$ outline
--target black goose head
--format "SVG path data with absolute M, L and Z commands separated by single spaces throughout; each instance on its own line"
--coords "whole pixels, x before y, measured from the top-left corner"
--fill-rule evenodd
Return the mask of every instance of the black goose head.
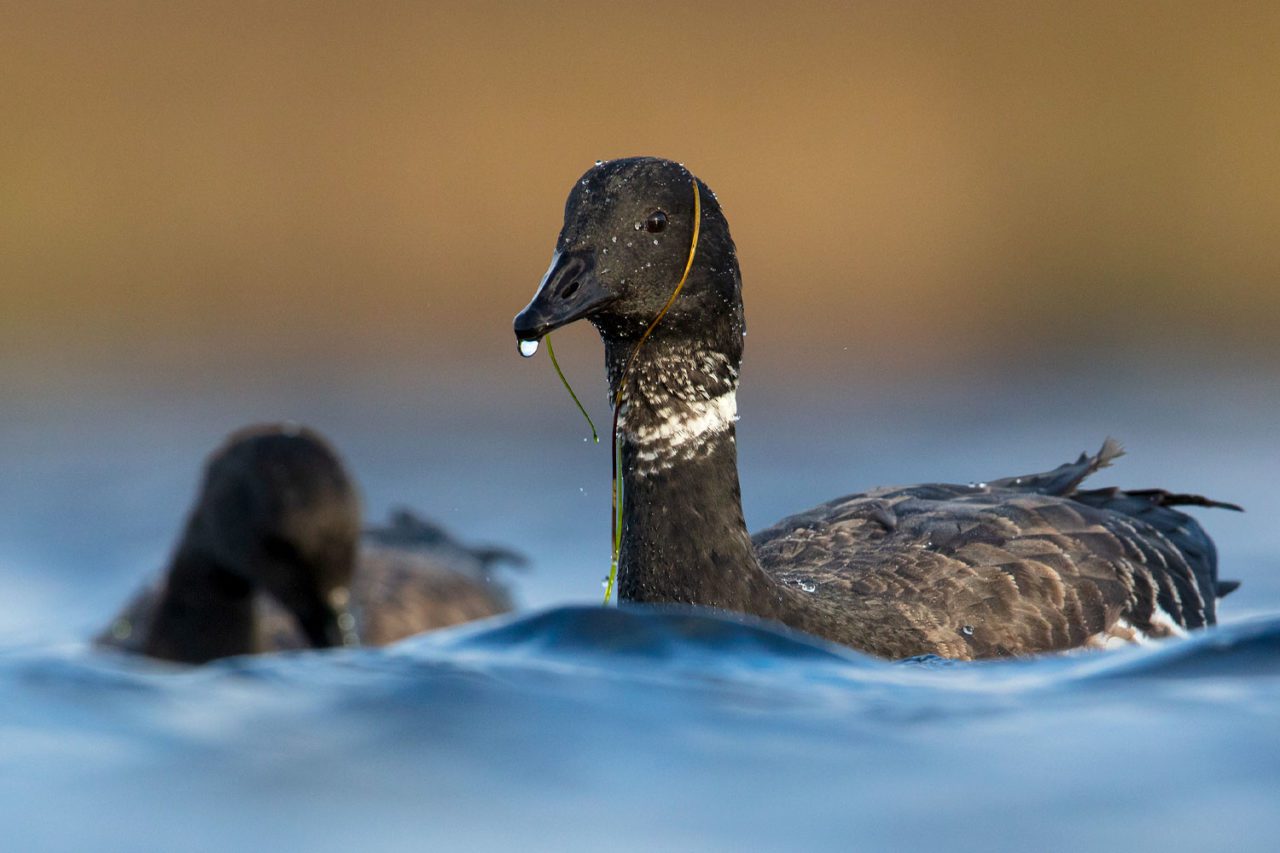
M 360 508 L 357 493 L 336 454 L 319 435 L 309 430 L 284 426 L 258 426 L 236 432 L 208 459 L 196 508 L 192 512 L 181 551 L 200 556 L 199 563 L 211 565 L 221 588 L 248 593 L 257 588 L 273 596 L 295 619 L 312 647 L 339 646 L 353 626 L 342 624 L 355 565 L 360 523 Z
M 688 262 L 695 222 L 694 176 L 679 163 L 646 157 L 603 162 L 584 173 L 571 190 L 552 262 L 530 304 L 514 318 L 516 339 L 533 342 L 560 327 L 586 317 L 597 329 L 607 344 L 636 341 L 669 300 Z M 699 180 L 700 222 L 697 248 L 688 281 L 654 333 L 655 337 L 682 337 L 701 340 L 727 355 L 740 356 L 743 326 L 738 265 L 729 229 L 714 194 Z

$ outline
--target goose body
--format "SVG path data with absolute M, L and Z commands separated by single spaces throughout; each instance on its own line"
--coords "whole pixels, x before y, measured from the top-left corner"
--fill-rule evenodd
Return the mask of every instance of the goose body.
M 319 435 L 306 429 L 268 426 L 240 430 L 209 458 L 198 499 L 166 572 L 134 596 L 96 639 L 99 644 L 167 660 L 196 664 L 232 655 L 349 644 L 383 645 L 417 633 L 509 611 L 507 590 L 490 579 L 491 563 L 518 556 L 498 549 L 470 549 L 450 539 L 446 548 L 420 538 L 400 548 L 378 543 L 381 528 L 367 532 L 361 544 L 359 501 L 355 488 L 337 455 Z M 437 529 L 403 510 L 392 520 Z
M 511 602 L 505 587 L 490 576 L 481 577 L 455 568 L 452 559 L 440 560 L 431 554 L 364 544 L 360 549 L 351 583 L 349 610 L 354 621 L 354 640 L 361 645 L 382 646 L 416 634 L 489 617 L 511 611 Z M 163 575 L 137 593 L 95 640 L 98 644 L 138 654 L 148 654 L 148 646 L 155 643 L 153 622 L 170 580 Z M 267 592 L 255 592 L 251 605 L 253 628 L 244 644 L 223 655 L 267 653 L 314 647 L 288 610 Z M 154 656 L 193 663 L 184 652 L 152 654 Z
M 553 262 L 532 302 L 514 320 L 518 340 L 535 340 L 576 319 L 587 318 L 603 337 L 610 388 L 621 402 L 618 417 L 623 505 L 618 594 L 623 601 L 688 603 L 753 614 L 891 659 L 923 654 L 972 659 L 1062 650 L 1169 636 L 1215 622 L 1215 598 L 1233 586 L 1218 581 L 1214 545 L 1195 521 L 1174 507 L 1189 504 L 1225 506 L 1196 496 L 1078 488 L 1086 477 L 1121 453 L 1109 439 L 1098 454 L 1044 473 L 970 486 L 937 484 L 879 489 L 834 500 L 749 536 L 742 516 L 736 454 L 736 394 L 744 331 L 740 272 L 727 222 L 714 195 L 682 166 L 653 157 L 603 162 L 582 177 L 569 196 Z M 670 298 L 685 266 L 687 279 L 674 301 Z

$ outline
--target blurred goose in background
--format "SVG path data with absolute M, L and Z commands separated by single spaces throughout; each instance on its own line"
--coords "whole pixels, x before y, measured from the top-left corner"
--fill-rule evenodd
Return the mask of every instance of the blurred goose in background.
M 366 529 L 363 536 L 366 543 L 406 551 L 420 552 L 459 571 L 485 579 L 495 567 L 503 564 L 520 569 L 528 564 L 523 555 L 506 548 L 494 546 L 472 546 L 461 543 L 442 527 L 407 508 L 397 507 L 390 512 L 386 525 Z
M 745 329 L 738 258 L 728 225 L 714 194 L 681 165 L 652 157 L 599 163 L 572 185 L 553 259 L 532 302 L 515 318 L 514 329 L 526 355 L 549 332 L 583 318 L 594 324 L 603 340 L 609 387 L 622 401 L 618 422 L 623 523 L 618 582 L 622 602 L 679 602 L 753 614 L 889 659 L 928 654 L 961 659 L 989 658 L 1163 638 L 1215 622 L 1215 599 L 1235 586 L 1218 580 L 1214 545 L 1195 520 L 1174 508 L 1182 505 L 1238 507 L 1160 490 L 1079 490 L 1082 480 L 1121 454 L 1110 439 L 1098 453 L 1042 474 L 969 485 L 932 485 L 879 489 L 834 500 L 749 537 L 743 520 L 736 457 L 736 395 Z
M 511 608 L 506 588 L 489 579 L 492 564 L 522 559 L 501 549 L 467 549 L 435 527 L 402 510 L 389 529 L 402 531 L 409 522 L 437 532 L 436 541 L 419 537 L 408 550 L 375 543 L 386 531 L 373 532 L 374 543 L 360 547 L 361 515 L 357 491 L 336 453 L 322 437 L 308 429 L 267 424 L 238 431 L 209 457 L 196 503 L 163 578 L 137 595 L 97 639 L 97 643 L 157 658 L 186 663 L 200 663 L 232 655 L 311 647 L 389 643 L 416 633 L 502 613 Z

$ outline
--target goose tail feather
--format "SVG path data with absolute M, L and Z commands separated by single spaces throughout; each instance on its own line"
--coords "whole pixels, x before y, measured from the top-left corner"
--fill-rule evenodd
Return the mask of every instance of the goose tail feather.
M 1075 462 L 1066 463 L 1046 472 L 1016 477 L 1003 478 L 989 483 L 991 487 L 1010 489 L 1055 496 L 1070 496 L 1085 479 L 1103 468 L 1108 467 L 1126 451 L 1115 438 L 1107 437 L 1098 452 L 1092 455 L 1083 452 Z
M 1088 490 L 1078 488 L 1087 477 L 1108 466 L 1125 452 L 1119 443 L 1109 436 L 1095 455 L 1083 454 L 1076 460 L 1044 473 L 993 481 L 990 486 L 1063 497 L 1141 521 L 1155 530 L 1179 551 L 1193 571 L 1203 600 L 1210 603 L 1209 613 L 1213 612 L 1211 602 L 1239 588 L 1239 581 L 1217 579 L 1217 549 L 1198 523 L 1174 507 L 1201 507 L 1244 511 L 1239 505 L 1194 494 L 1170 492 L 1162 489 L 1129 490 L 1112 487 Z

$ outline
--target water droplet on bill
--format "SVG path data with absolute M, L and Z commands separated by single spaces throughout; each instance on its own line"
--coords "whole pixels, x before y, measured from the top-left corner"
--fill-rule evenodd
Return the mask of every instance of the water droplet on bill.
M 518 343 L 518 349 L 521 356 L 527 358 L 531 357 L 536 354 L 540 343 L 536 340 L 520 340 Z

